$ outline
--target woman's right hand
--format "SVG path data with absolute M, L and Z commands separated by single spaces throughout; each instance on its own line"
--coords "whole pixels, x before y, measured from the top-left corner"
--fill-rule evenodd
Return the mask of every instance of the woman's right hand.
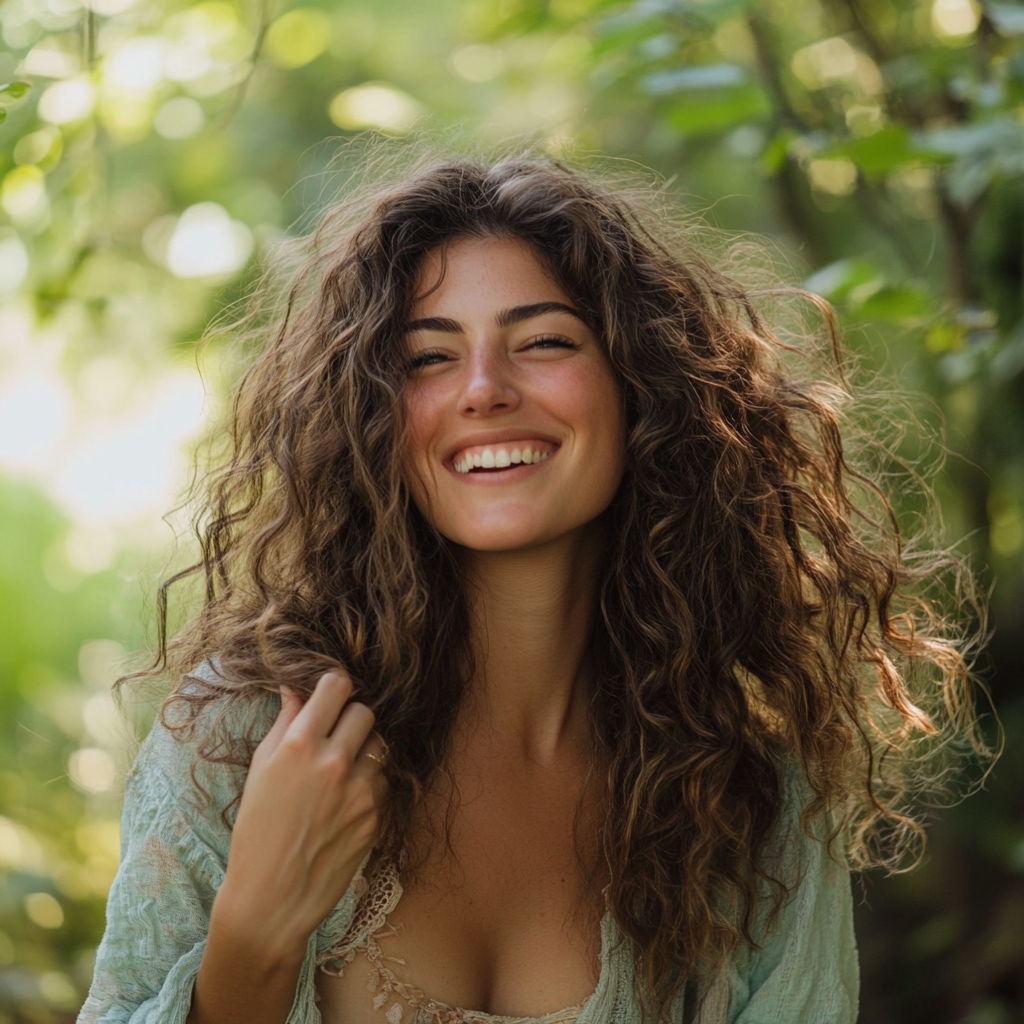
M 301 963 L 309 937 L 340 899 L 378 836 L 379 809 L 388 789 L 380 769 L 384 743 L 373 731 L 374 715 L 364 704 L 349 701 L 353 687 L 347 674 L 339 671 L 322 675 L 306 704 L 289 689 L 282 689 L 281 712 L 253 756 L 235 822 L 226 873 L 211 914 L 211 936 L 216 931 L 221 942 L 231 936 L 269 967 Z

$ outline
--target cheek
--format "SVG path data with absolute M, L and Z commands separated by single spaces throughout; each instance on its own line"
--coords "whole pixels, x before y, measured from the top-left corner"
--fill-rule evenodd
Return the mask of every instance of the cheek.
M 625 442 L 625 422 L 619 385 L 609 366 L 601 363 L 578 365 L 567 370 L 564 378 L 559 382 L 558 393 L 551 395 L 552 402 L 558 401 L 564 420 L 574 426 L 585 447 L 588 460 L 594 460 L 594 469 L 601 468 L 601 476 L 621 476 Z
M 403 468 L 406 481 L 418 506 L 425 512 L 427 494 L 433 485 L 434 461 L 431 457 L 431 439 L 436 436 L 441 420 L 441 404 L 430 388 L 422 385 L 407 388 L 403 397 L 406 425 L 405 448 L 403 454 Z
M 531 381 L 531 393 L 561 419 L 569 423 L 589 423 L 596 411 L 604 404 L 609 382 L 600 364 L 582 361 L 573 362 L 568 360 L 563 364 L 546 368 Z

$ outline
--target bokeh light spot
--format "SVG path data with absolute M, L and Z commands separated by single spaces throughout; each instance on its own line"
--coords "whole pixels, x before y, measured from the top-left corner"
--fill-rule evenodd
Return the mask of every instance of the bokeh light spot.
M 97 741 L 107 746 L 116 746 L 126 739 L 120 714 L 110 692 L 102 691 L 89 698 L 82 710 L 84 724 L 90 735 Z
M 113 530 L 109 527 L 79 524 L 72 528 L 64 542 L 64 553 L 70 568 L 87 575 L 102 572 L 112 565 L 117 548 Z
M 47 197 L 43 172 L 33 165 L 26 165 L 12 169 L 7 173 L 0 188 L 0 204 L 14 219 L 26 219 L 34 217 L 38 211 L 47 207 Z
M 24 907 L 26 914 L 31 921 L 40 927 L 47 929 L 58 929 L 64 924 L 64 912 L 58 900 L 49 893 L 37 892 L 26 895 L 24 899 Z
M 812 187 L 817 190 L 834 195 L 849 195 L 855 190 L 857 181 L 857 170 L 852 161 L 844 158 L 838 159 L 824 159 L 812 160 L 808 167 L 808 171 Z
M 791 68 L 796 77 L 808 88 L 814 89 L 830 83 L 853 77 L 858 71 L 857 53 L 845 39 L 839 36 L 835 36 L 821 40 L 799 50 L 792 57 Z
M 55 127 L 47 126 L 37 131 L 32 132 L 19 139 L 14 148 L 14 159 L 16 164 L 54 164 L 59 160 L 63 145 L 63 138 L 60 131 Z
M 455 51 L 450 57 L 450 66 L 457 76 L 469 82 L 483 82 L 491 80 L 498 76 L 504 68 L 504 56 L 500 50 L 495 47 L 483 44 L 471 44 Z
M 44 868 L 42 850 L 35 836 L 26 828 L 0 815 L 0 865 L 10 868 L 39 872 Z
M 409 130 L 423 110 L 411 96 L 389 85 L 381 83 L 368 83 L 342 91 L 331 101 L 328 112 L 333 123 L 346 130 L 357 130 L 368 128 L 399 132 Z
M 37 468 L 49 458 L 64 433 L 71 411 L 71 402 L 68 390 L 58 375 L 49 369 L 35 369 L 12 375 L 7 375 L 0 386 L 0 467 L 16 471 Z
M 225 209 L 217 203 L 205 202 L 191 206 L 182 213 L 168 242 L 166 254 L 166 265 L 176 277 L 186 278 L 218 276 L 233 273 L 242 268 L 248 260 L 253 248 L 252 235 L 247 226 L 238 221 L 233 221 Z
M 91 114 L 95 104 L 95 90 L 89 76 L 82 75 L 52 84 L 40 97 L 38 108 L 39 117 L 43 120 L 58 125 L 82 120 Z
M 116 776 L 116 767 L 113 759 L 107 751 L 97 747 L 86 747 L 73 752 L 69 760 L 69 772 L 72 782 L 80 789 L 88 793 L 106 792 L 112 787 Z
M 39 991 L 45 1001 L 52 1006 L 63 1008 L 74 1008 L 78 1000 L 78 993 L 69 978 L 64 973 L 53 971 L 48 971 L 40 974 L 38 978 Z
M 158 134 L 167 139 L 174 140 L 191 137 L 201 131 L 205 124 L 205 116 L 201 105 L 195 100 L 189 97 L 175 97 L 164 103 L 155 114 L 153 125 Z
M 108 690 L 125 669 L 126 653 L 122 645 L 111 639 L 98 639 L 88 641 L 81 646 L 78 657 L 78 668 L 83 682 L 91 689 L 101 691 Z
M 181 464 L 180 444 L 203 428 L 205 396 L 200 378 L 195 373 L 169 373 L 154 392 L 140 396 L 136 405 L 121 416 L 98 419 L 77 435 L 59 472 L 53 478 L 52 493 L 75 522 L 93 527 L 124 525 L 158 515 L 174 502 Z
M 17 865 L 20 861 L 22 853 L 22 843 L 17 829 L 7 818 L 0 816 L 0 864 L 11 866 Z
M 118 820 L 94 820 L 82 822 L 77 828 L 75 833 L 76 843 L 81 852 L 91 859 L 103 861 L 116 867 L 120 856 L 120 826 Z
M 326 50 L 331 41 L 332 27 L 330 18 L 324 11 L 300 7 L 287 12 L 273 22 L 267 31 L 265 46 L 268 57 L 278 67 L 284 69 L 294 69 L 308 64 Z
M 24 59 L 23 73 L 31 76 L 64 79 L 76 74 L 81 70 L 81 60 L 78 54 L 65 49 L 53 37 L 47 37 L 31 50 Z
M 933 27 L 939 37 L 959 38 L 971 35 L 977 29 L 980 19 L 980 10 L 974 0 L 934 0 L 931 13 Z
M 16 824 L 7 818 L 0 816 L 0 866 L 38 870 L 42 865 L 42 852 L 36 839 L 27 828 Z
M 9 230 L 0 234 L 0 295 L 8 294 L 17 290 L 23 283 L 27 276 L 29 268 L 29 260 L 27 250 L 17 234 Z
M 159 38 L 151 36 L 140 36 L 129 40 L 110 54 L 104 62 L 103 71 L 104 85 L 128 92 L 149 93 L 161 81 L 162 44 Z

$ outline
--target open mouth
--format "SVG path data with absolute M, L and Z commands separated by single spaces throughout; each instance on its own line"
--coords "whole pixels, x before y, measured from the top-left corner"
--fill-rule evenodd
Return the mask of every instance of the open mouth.
M 498 472 L 516 466 L 538 464 L 547 460 L 558 449 L 556 444 L 540 440 L 533 439 L 496 444 L 473 446 L 457 452 L 452 459 L 452 466 L 457 473 L 461 474 Z

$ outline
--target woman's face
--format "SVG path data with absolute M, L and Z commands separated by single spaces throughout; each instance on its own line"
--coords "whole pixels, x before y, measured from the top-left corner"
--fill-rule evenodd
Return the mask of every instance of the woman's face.
M 411 369 L 405 395 L 409 434 L 405 471 L 414 499 L 425 516 L 449 540 L 475 550 L 497 551 L 521 549 L 555 540 L 591 522 L 609 505 L 623 475 L 625 426 L 618 383 L 598 339 L 573 310 L 571 300 L 541 264 L 531 247 L 520 239 L 461 239 L 449 245 L 443 280 L 440 252 L 434 251 L 424 259 L 407 333 Z

